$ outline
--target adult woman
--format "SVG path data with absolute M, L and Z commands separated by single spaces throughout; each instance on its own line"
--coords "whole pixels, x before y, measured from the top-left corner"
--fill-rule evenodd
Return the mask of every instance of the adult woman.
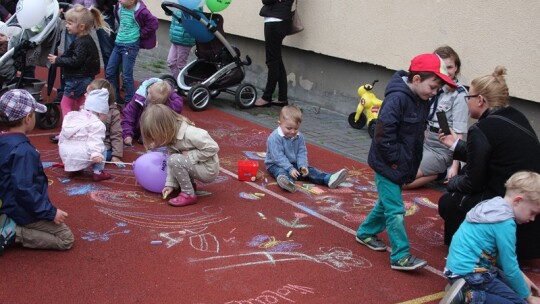
M 449 125 L 455 132 L 460 139 L 467 131 L 468 118 L 469 114 L 465 97 L 468 94 L 466 88 L 458 81 L 457 76 L 460 72 L 461 62 L 457 53 L 449 46 L 444 45 L 437 48 L 434 53 L 443 59 L 449 75 L 457 85 L 457 89 L 453 89 L 447 85 L 440 89 L 437 95 L 432 98 L 428 118 L 428 124 L 425 137 L 422 160 L 415 179 L 412 183 L 403 185 L 403 189 L 414 189 L 436 180 L 440 174 L 444 173 L 447 180 L 458 174 L 461 163 L 457 160 L 452 160 L 452 151 L 439 141 L 439 124 L 436 112 L 444 112 Z
M 455 133 L 447 136 L 440 134 L 440 140 L 449 147 L 454 147 L 454 159 L 467 161 L 463 174 L 451 178 L 448 183 L 448 192 L 439 199 L 439 213 L 445 221 L 445 243 L 449 244 L 452 236 L 465 217 L 466 212 L 479 202 L 497 196 L 504 196 L 504 182 L 514 173 L 524 170 L 540 172 L 540 145 L 535 133 L 526 117 L 520 112 L 508 105 L 509 99 L 509 93 L 504 77 L 506 71 L 505 67 L 498 66 L 493 74 L 477 78 L 472 81 L 467 99 L 471 118 L 479 120 L 468 129 L 467 142 L 457 139 Z M 517 232 L 517 254 L 519 259 L 535 258 L 540 257 L 540 243 L 536 240 L 540 234 L 540 220 L 528 224 L 518 225 Z
M 262 0 L 263 6 L 259 14 L 264 17 L 264 30 L 265 42 L 266 64 L 268 68 L 267 82 L 264 91 L 263 96 L 256 101 L 254 107 L 268 107 L 272 105 L 284 106 L 288 104 L 287 89 L 287 77 L 285 67 L 283 63 L 281 50 L 283 41 L 290 29 L 291 25 L 292 15 L 291 11 L 294 0 Z M 278 102 L 272 101 L 272 96 L 277 85 L 278 87 Z

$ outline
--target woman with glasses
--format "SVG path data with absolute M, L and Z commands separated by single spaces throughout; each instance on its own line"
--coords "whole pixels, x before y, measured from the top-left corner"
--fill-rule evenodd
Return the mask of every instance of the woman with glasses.
M 461 62 L 457 53 L 449 46 L 444 45 L 437 48 L 434 52 L 442 59 L 446 66 L 449 75 L 458 86 L 455 90 L 447 85 L 440 89 L 436 96 L 432 97 L 430 101 L 430 107 L 428 117 L 428 125 L 426 130 L 423 148 L 423 156 L 415 180 L 409 184 L 404 184 L 402 188 L 406 190 L 418 188 L 439 179 L 449 179 L 458 174 L 460 167 L 460 161 L 453 159 L 451 150 L 439 141 L 439 132 L 440 126 L 436 112 L 443 112 L 448 122 L 448 124 L 461 139 L 467 132 L 469 114 L 465 97 L 467 94 L 467 89 L 460 83 L 456 76 L 460 73 Z
M 444 238 L 445 244 L 449 245 L 452 237 L 470 209 L 480 202 L 498 196 L 503 197 L 505 192 L 505 181 L 513 174 L 519 171 L 531 171 L 540 173 L 540 144 L 536 135 L 527 118 L 520 112 L 509 105 L 509 92 L 505 79 L 506 69 L 501 66 L 497 66 L 493 74 L 477 78 L 472 81 L 469 93 L 466 97 L 471 118 L 479 120 L 469 128 L 467 135 L 467 142 L 457 138 L 456 134 L 452 131 L 450 135 L 439 134 L 440 140 L 452 150 L 454 159 L 467 162 L 462 175 L 455 176 L 450 179 L 447 186 L 448 191 L 439 200 L 439 213 L 444 220 Z M 540 257 L 540 243 L 537 238 L 540 234 L 540 220 L 517 226 L 517 253 L 518 259 L 530 259 Z

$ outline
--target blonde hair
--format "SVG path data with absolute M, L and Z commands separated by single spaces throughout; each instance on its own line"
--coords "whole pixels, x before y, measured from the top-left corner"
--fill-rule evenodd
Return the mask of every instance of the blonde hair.
M 507 180 L 505 184 L 507 196 L 508 195 L 522 194 L 526 200 L 540 205 L 540 174 L 534 172 L 526 171 L 521 171 L 516 173 L 515 173 Z
M 476 94 L 482 95 L 487 102 L 490 109 L 496 108 L 505 107 L 509 105 L 509 90 L 505 80 L 506 70 L 505 66 L 497 66 L 492 74 L 476 78 L 471 82 L 471 87 L 474 87 L 476 90 Z
M 76 4 L 65 13 L 65 20 L 72 22 L 78 25 L 83 24 L 84 28 L 83 32 L 87 33 L 93 28 L 99 28 L 104 29 L 109 34 L 112 30 L 106 21 L 105 23 L 104 17 L 98 9 L 94 7 L 87 8 L 79 4 Z
M 168 82 L 166 81 L 161 80 L 156 82 L 149 86 L 147 90 L 148 90 L 147 100 L 149 104 L 165 104 L 168 100 L 172 93 L 172 88 Z
M 281 109 L 279 119 L 280 121 L 289 120 L 299 125 L 301 124 L 302 120 L 302 112 L 297 106 L 293 105 L 286 105 Z
M 109 95 L 108 102 L 109 106 L 115 103 L 116 97 L 115 99 L 115 94 L 116 94 L 115 90 L 111 83 L 107 80 L 103 78 L 96 78 L 89 84 L 87 88 L 87 92 L 89 92 L 93 90 L 104 88 L 108 91 Z
M 183 122 L 193 125 L 193 123 L 186 117 L 175 112 L 168 106 L 161 104 L 154 104 L 148 106 L 143 112 L 140 119 L 140 126 L 141 134 L 145 147 L 150 148 L 175 144 L 177 134 Z

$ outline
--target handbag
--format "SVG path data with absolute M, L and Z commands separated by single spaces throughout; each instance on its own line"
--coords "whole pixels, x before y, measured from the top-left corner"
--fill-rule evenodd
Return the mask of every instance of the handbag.
M 297 6 L 298 8 L 298 0 L 296 0 L 295 3 L 295 10 L 292 11 L 292 17 L 291 26 L 289 31 L 287 35 L 292 35 L 300 32 L 304 30 L 304 27 L 301 20 L 300 15 L 299 17 Z

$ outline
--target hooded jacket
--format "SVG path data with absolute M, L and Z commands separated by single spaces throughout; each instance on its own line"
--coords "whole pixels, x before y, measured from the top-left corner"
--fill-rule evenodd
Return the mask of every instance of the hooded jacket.
M 39 153 L 30 143 L 28 138 L 25 134 L 19 133 L 2 132 L 0 135 L 0 213 L 4 213 L 10 218 L 14 220 L 17 225 L 27 225 L 42 220 L 53 221 L 57 211 L 50 201 L 48 193 L 48 179 L 44 172 Z
M 139 27 L 140 37 L 139 44 L 140 48 L 145 49 L 151 49 L 157 46 L 157 38 L 156 33 L 159 26 L 159 22 L 157 18 L 150 12 L 146 6 L 143 1 L 138 1 L 134 15 L 135 20 Z M 120 24 L 119 16 L 120 4 L 116 4 L 114 11 L 115 19 L 118 25 Z
M 385 91 L 385 97 L 379 112 L 372 142 L 368 157 L 368 163 L 373 170 L 399 185 L 412 182 L 415 178 L 422 158 L 423 150 L 424 133 L 426 126 L 429 106 L 428 101 L 420 99 L 410 88 L 407 83 L 408 71 L 398 71 L 392 77 Z
M 62 128 L 59 139 L 59 153 L 64 165 L 64 170 L 70 172 L 82 170 L 91 165 L 90 158 L 97 155 L 102 155 L 105 149 L 104 140 L 106 132 L 106 128 L 103 122 L 95 115 L 87 110 L 82 109 L 79 111 L 71 111 L 63 118 Z
M 514 212 L 510 203 L 498 196 L 492 199 L 481 202 L 468 212 L 465 220 L 453 237 L 447 260 L 446 268 L 456 275 L 464 276 L 481 270 L 490 271 L 496 266 L 503 272 L 508 285 L 523 298 L 529 297 L 530 293 L 519 267 L 516 254 L 516 225 Z

